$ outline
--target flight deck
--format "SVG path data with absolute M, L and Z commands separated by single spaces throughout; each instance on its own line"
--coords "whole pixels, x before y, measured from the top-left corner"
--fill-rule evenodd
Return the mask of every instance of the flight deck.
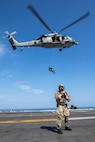
M 56 112 L 54 111 L 39 111 L 21 112 L 10 112 L 0 113 L 0 142 L 68 142 L 94 142 L 95 140 L 95 109 L 92 109 L 88 110 L 70 110 L 70 126 L 72 129 L 72 131 L 66 131 L 64 128 L 64 121 L 63 124 L 63 130 L 62 128 L 63 134 L 59 134 L 57 133 L 56 124 L 56 117 L 57 119 Z

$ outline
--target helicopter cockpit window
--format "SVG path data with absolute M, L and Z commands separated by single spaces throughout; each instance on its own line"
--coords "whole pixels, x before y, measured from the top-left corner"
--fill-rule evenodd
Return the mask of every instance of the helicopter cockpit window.
M 66 39 L 64 38 L 66 37 L 62 36 L 62 40 Z
M 55 37 L 52 37 L 52 41 L 55 42 Z
M 52 41 L 55 42 L 61 41 L 60 40 L 60 38 L 55 36 L 53 38 L 52 36 Z
M 44 35 L 43 35 L 36 40 L 39 40 L 41 39 L 46 36 Z
M 57 37 L 57 41 L 60 41 L 60 39 L 61 38 Z

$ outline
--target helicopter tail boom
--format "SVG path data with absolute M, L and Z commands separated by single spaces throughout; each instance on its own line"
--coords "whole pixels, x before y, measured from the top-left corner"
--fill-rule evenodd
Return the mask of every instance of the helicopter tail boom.
M 14 51 L 15 49 L 16 51 L 16 44 L 18 43 L 11 35 L 9 38 L 9 41 Z
M 15 49 L 16 51 L 16 47 L 18 43 L 13 37 L 12 35 L 16 34 L 16 31 L 15 31 L 11 33 L 10 33 L 7 31 L 5 31 L 6 36 L 3 38 L 7 37 L 8 38 L 11 45 L 14 51 Z

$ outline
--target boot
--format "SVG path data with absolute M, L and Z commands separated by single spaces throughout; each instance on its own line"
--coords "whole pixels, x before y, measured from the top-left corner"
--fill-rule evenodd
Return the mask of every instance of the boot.
M 72 129 L 69 127 L 65 126 L 65 130 L 67 130 L 71 131 Z
M 61 129 L 57 129 L 57 131 L 59 134 L 63 134 L 63 133 Z

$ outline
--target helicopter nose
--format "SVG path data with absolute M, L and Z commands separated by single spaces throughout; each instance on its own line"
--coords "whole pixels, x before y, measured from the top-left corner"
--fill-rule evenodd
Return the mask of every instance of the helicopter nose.
M 78 42 L 76 41 L 73 42 L 77 45 L 78 45 Z

